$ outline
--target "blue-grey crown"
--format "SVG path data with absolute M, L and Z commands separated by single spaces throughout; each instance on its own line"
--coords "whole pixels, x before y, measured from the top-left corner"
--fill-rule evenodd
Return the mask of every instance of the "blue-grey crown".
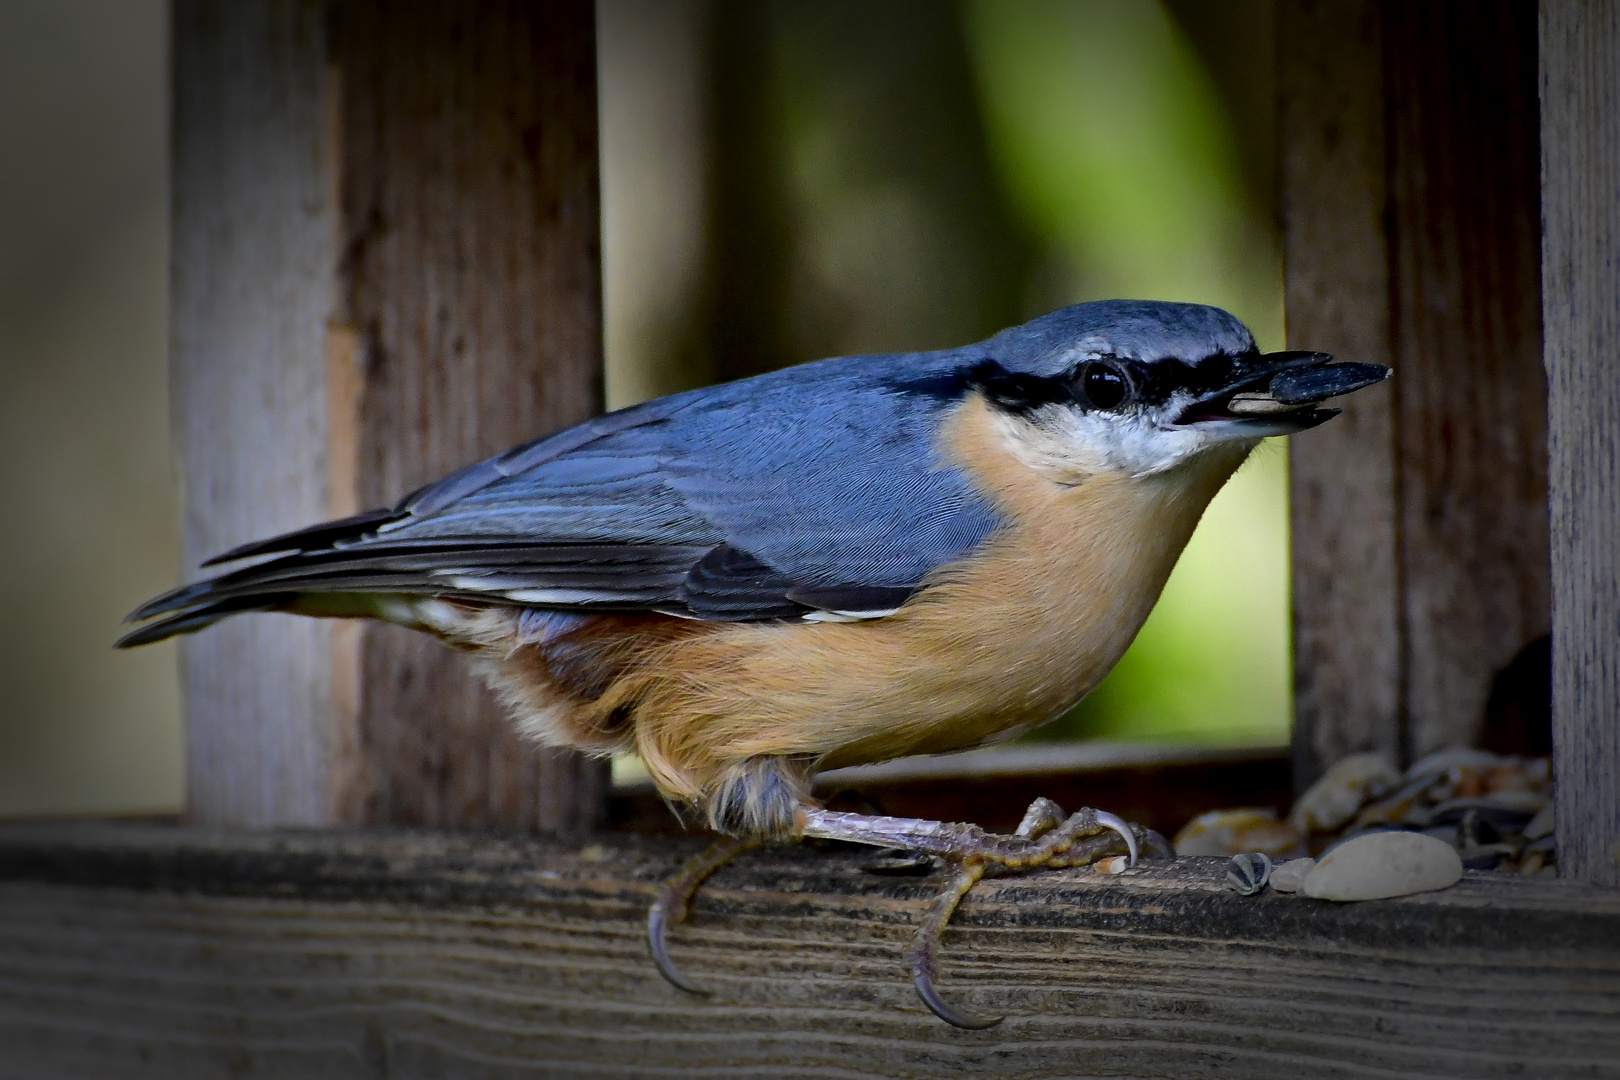
M 1243 323 L 1225 310 L 1206 305 L 1159 301 L 1111 300 L 1072 305 L 1000 333 L 983 343 L 991 356 L 1007 370 L 1041 376 L 1061 375 L 1086 353 L 1148 363 L 1174 359 L 1190 366 L 1212 356 L 1247 359 L 1257 354 L 1254 337 Z

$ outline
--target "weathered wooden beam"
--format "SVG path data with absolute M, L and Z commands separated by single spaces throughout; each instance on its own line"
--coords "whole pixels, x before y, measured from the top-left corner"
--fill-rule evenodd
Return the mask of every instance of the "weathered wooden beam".
M 987 881 L 973 889 L 945 938 L 943 988 L 957 1003 L 1010 1017 L 991 1031 L 955 1031 L 923 1011 L 904 975 L 903 950 L 940 877 L 893 878 L 863 872 L 860 852 L 768 851 L 718 873 L 671 939 L 675 959 L 715 993 L 695 998 L 666 985 L 652 969 L 641 935 L 654 884 L 694 843 L 609 836 L 587 845 L 435 834 L 256 833 L 92 827 L 0 829 L 0 1074 L 127 1076 L 615 1075 L 930 1076 L 1558 1077 L 1620 1075 L 1620 893 L 1555 881 L 1473 872 L 1451 891 L 1348 906 L 1268 893 L 1246 900 L 1224 887 L 1222 860 L 1180 860 L 1111 877 L 1082 869 Z
M 1341 756 L 1369 749 L 1402 754 L 1400 604 L 1392 389 L 1386 384 L 1345 398 L 1341 417 L 1290 443 L 1295 697 L 1294 746 L 1295 787 L 1304 788 Z M 1345 360 L 1392 365 L 1386 213 L 1382 19 L 1378 0 L 1283 1 L 1278 8 L 1278 79 L 1286 333 L 1289 346 L 1332 351 Z
M 1540 27 L 1541 66 L 1543 302 L 1546 320 L 1553 581 L 1554 764 L 1557 781 L 1557 837 L 1560 872 L 1576 879 L 1620 886 L 1620 529 L 1620 5 L 1602 0 L 1543 0 Z
M 395 500 L 453 468 L 589 416 L 601 408 L 600 280 L 593 6 L 583 0 L 538 5 L 180 0 L 175 11 L 173 405 L 185 492 L 187 565 L 255 537 Z M 599 819 L 605 775 L 600 764 L 526 745 L 460 657 L 421 637 L 383 625 L 325 627 L 272 615 L 235 619 L 185 643 L 190 814 L 197 822 L 239 825 L 406 822 L 448 827 L 577 828 Z
M 1392 364 L 1397 372 L 1388 389 L 1356 396 L 1332 425 L 1292 441 L 1296 654 L 1296 784 L 1307 784 L 1331 761 L 1351 751 L 1381 749 L 1402 760 L 1477 739 L 1493 676 L 1549 626 L 1544 379 L 1540 364 L 1537 130 L 1533 7 L 1524 1 L 1411 5 L 1370 0 L 1289 1 L 1280 8 L 1279 32 L 1287 323 L 1290 346 L 1323 349 L 1350 359 Z
M 170 413 L 181 484 L 185 572 L 234 545 L 306 524 L 327 515 L 324 331 L 333 285 L 333 209 L 324 184 L 329 151 L 322 137 L 325 22 L 319 3 L 177 4 L 173 6 L 173 87 L 170 333 Z M 312 824 L 331 819 L 331 761 L 347 756 L 332 722 L 332 634 L 327 625 L 275 616 L 234 620 L 181 644 L 181 680 L 187 709 L 187 802 L 197 819 L 220 824 Z

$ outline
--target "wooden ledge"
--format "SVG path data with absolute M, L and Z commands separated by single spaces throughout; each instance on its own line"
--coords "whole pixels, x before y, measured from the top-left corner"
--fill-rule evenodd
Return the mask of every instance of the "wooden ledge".
M 1399 900 L 1343 906 L 1270 894 L 1247 900 L 1224 888 L 1221 859 L 1183 859 L 1109 877 L 1084 869 L 993 880 L 974 888 L 946 937 L 942 988 L 960 1006 L 1009 1014 L 999 1029 L 969 1033 L 945 1027 L 919 1006 L 900 957 L 937 879 L 874 876 L 859 851 L 770 850 L 720 872 L 700 896 L 691 922 L 671 933 L 673 956 L 715 995 L 695 999 L 662 983 L 647 958 L 641 932 L 653 887 L 698 841 L 609 835 L 580 841 L 396 832 L 229 833 L 177 828 L 81 824 L 0 827 L 0 1044 L 8 1048 L 0 1075 L 191 1076 L 569 1075 L 970 1076 L 1620 1076 L 1620 892 L 1477 872 L 1450 891 Z

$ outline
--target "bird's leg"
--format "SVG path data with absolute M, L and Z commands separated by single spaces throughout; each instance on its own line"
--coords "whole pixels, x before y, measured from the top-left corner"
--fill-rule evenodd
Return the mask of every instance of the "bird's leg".
M 936 988 L 941 933 L 963 897 L 989 869 L 1017 870 L 1085 865 L 1124 846 L 1133 866 L 1142 847 L 1166 852 L 1167 846 L 1157 833 L 1129 824 L 1114 815 L 1088 808 L 1066 817 L 1055 802 L 1041 798 L 1031 805 L 1013 835 L 994 834 L 970 824 L 849 814 L 816 809 L 806 811 L 804 835 L 921 852 L 943 858 L 951 871 L 947 886 L 930 907 L 906 955 L 916 989 L 926 1006 L 945 1022 L 967 1029 L 987 1028 L 1000 1022 L 1001 1017 L 982 1017 L 960 1012 L 941 999 Z
M 649 911 L 647 927 L 649 950 L 660 972 L 670 983 L 681 989 L 697 994 L 708 994 L 706 990 L 692 982 L 674 964 L 667 952 L 666 936 L 668 927 L 684 920 L 695 892 L 708 877 L 738 856 L 761 847 L 765 840 L 758 837 L 724 837 L 684 864 L 672 877 L 665 881 Z

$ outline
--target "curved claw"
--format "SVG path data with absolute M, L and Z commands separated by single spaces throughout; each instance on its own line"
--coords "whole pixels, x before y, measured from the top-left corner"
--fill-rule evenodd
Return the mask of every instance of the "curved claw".
M 1139 856 L 1137 840 L 1133 831 L 1127 822 L 1116 815 L 1105 811 L 1096 811 L 1095 816 L 1098 824 L 1117 833 L 1125 840 L 1129 855 L 1129 865 L 1133 867 L 1137 864 Z
M 956 1027 L 969 1030 L 983 1030 L 1000 1024 L 1006 1017 L 988 1017 L 960 1012 L 941 998 L 931 979 L 926 973 L 913 969 L 913 983 L 921 1000 L 938 1018 Z
M 708 996 L 711 992 L 691 981 L 674 963 L 667 953 L 666 935 L 669 922 L 669 914 L 665 898 L 659 898 L 651 907 L 648 914 L 647 931 L 649 951 L 661 975 L 670 983 L 680 989 L 701 996 Z
M 738 855 L 756 848 L 763 842 L 758 837 L 730 837 L 719 840 L 703 852 L 685 863 L 662 887 L 648 914 L 647 931 L 649 950 L 658 969 L 665 979 L 678 988 L 694 994 L 707 995 L 709 991 L 695 984 L 679 970 L 668 955 L 666 938 L 669 925 L 683 921 L 686 917 L 693 895 L 705 879 Z

